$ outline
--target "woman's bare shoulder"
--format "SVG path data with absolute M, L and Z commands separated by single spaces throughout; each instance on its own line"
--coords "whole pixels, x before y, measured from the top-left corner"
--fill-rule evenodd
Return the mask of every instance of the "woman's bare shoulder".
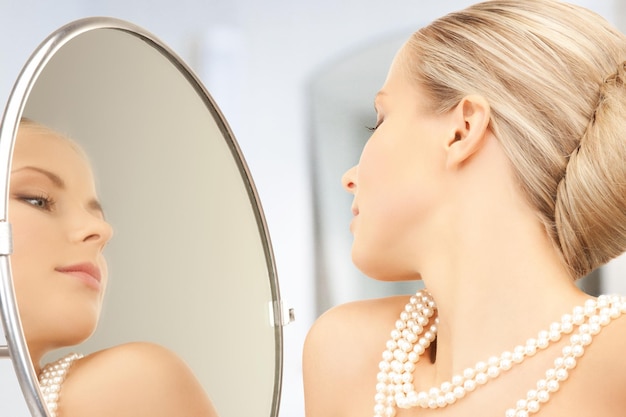
M 385 298 L 352 302 L 333 307 L 318 318 L 309 331 L 305 341 L 303 353 L 303 371 L 306 415 L 310 417 L 344 415 L 350 415 L 348 410 L 341 408 L 348 404 L 352 404 L 356 401 L 367 401 L 375 394 L 368 389 L 374 387 L 378 364 L 391 330 L 409 296 L 397 296 Z M 356 398 L 357 393 L 367 393 L 368 398 Z M 350 398 L 355 401 L 346 402 L 344 398 Z
M 207 395 L 185 362 L 171 351 L 157 344 L 138 342 L 120 345 L 91 354 L 77 361 L 72 367 L 63 386 L 59 403 L 59 414 L 64 417 L 85 416 L 97 417 L 114 415 L 119 417 L 143 415 L 157 416 L 200 416 L 213 417 L 217 415 Z
M 324 313 L 315 321 L 308 333 L 305 343 L 305 349 L 316 346 L 321 347 L 328 346 L 328 342 L 338 341 L 344 339 L 349 339 L 354 341 L 369 340 L 372 332 L 376 332 L 380 329 L 387 329 L 384 336 L 387 337 L 394 324 L 407 301 L 409 296 L 404 295 L 383 298 L 355 301 L 335 306 Z

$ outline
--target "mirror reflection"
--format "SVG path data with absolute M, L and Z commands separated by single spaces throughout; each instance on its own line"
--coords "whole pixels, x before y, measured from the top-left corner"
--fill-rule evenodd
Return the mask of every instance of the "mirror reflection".
M 94 378 L 93 392 L 103 393 L 100 400 L 115 403 L 100 383 L 118 387 L 115 378 L 132 380 L 133 370 L 160 358 L 165 366 L 169 357 L 175 369 L 189 369 L 178 390 L 193 415 L 212 415 L 209 399 L 193 402 L 194 392 L 206 392 L 219 416 L 275 416 L 278 408 L 282 350 L 281 327 L 275 323 L 278 289 L 265 225 L 249 174 L 228 128 L 214 104 L 182 64 L 170 52 L 143 32 L 101 28 L 76 35 L 54 54 L 37 79 L 25 105 L 23 116 L 37 123 L 25 122 L 16 141 L 15 177 L 11 177 L 12 192 L 33 182 L 35 186 L 12 196 L 11 213 L 51 217 L 69 229 L 83 217 L 103 230 L 85 235 L 94 248 L 109 240 L 110 227 L 116 232 L 106 247 L 109 281 L 94 253 L 67 254 L 59 245 L 49 257 L 53 276 L 74 279 L 68 286 L 84 295 L 81 315 L 73 306 L 74 295 L 48 281 L 55 291 L 36 287 L 41 302 L 24 300 L 37 283 L 20 282 L 19 262 L 32 256 L 27 243 L 16 244 L 15 291 L 35 369 L 75 351 L 86 356 L 70 368 L 79 376 L 84 363 L 96 363 L 113 378 Z M 62 201 L 46 200 L 59 183 L 41 170 L 52 173 L 82 193 L 79 202 L 70 199 L 85 211 L 61 221 L 54 208 L 66 207 Z M 176 374 L 172 381 L 148 371 L 161 389 L 175 389 Z M 72 171 L 63 158 L 49 157 L 58 154 L 71 155 L 82 171 Z M 32 147 L 46 164 L 29 169 Z M 84 343 L 45 354 L 48 350 L 73 345 L 89 335 L 99 317 L 96 332 Z M 36 239 L 26 227 L 15 230 L 23 239 Z M 128 385 L 127 395 L 140 390 L 142 384 Z M 241 402 L 242 380 L 251 388 Z M 39 304 L 61 309 L 48 314 Z M 195 374 L 201 391 L 196 390 L 191 373 Z M 104 286 L 107 293 L 98 317 Z M 90 178 L 90 164 L 95 172 L 95 183 Z M 109 352 L 129 352 L 117 358 Z M 38 329 L 45 327 L 45 336 L 39 336 Z M 141 394 L 131 400 L 142 402 Z
M 155 344 L 131 343 L 109 347 L 86 356 L 72 353 L 41 367 L 43 356 L 57 348 L 76 345 L 89 337 L 97 325 L 108 280 L 108 268 L 103 252 L 113 233 L 98 199 L 91 167 L 85 154 L 77 144 L 50 129 L 26 119 L 20 125 L 13 157 L 13 167 L 10 180 L 9 209 L 13 233 L 14 251 L 11 260 L 15 288 L 22 324 L 32 363 L 39 378 L 40 387 L 50 416 L 117 416 L 142 414 L 203 416 L 212 417 L 217 415 L 205 392 L 188 367 L 170 351 Z

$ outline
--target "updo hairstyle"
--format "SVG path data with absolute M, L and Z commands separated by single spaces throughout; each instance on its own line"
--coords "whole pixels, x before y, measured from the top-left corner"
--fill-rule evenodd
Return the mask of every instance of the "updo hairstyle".
M 415 33 L 408 42 L 411 76 L 426 93 L 433 112 L 444 113 L 454 108 L 466 94 L 480 94 L 489 102 L 492 112 L 490 128 L 501 144 L 512 165 L 521 189 L 537 212 L 575 280 L 626 251 L 626 37 L 598 15 L 584 8 L 550 0 L 495 0 L 481 3 L 443 17 Z

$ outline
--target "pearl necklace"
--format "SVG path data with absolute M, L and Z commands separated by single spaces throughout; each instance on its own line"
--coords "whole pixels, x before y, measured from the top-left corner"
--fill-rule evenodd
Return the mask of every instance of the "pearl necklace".
M 505 417 L 525 417 L 538 411 L 541 404 L 546 402 L 568 376 L 568 371 L 576 367 L 576 361 L 584 352 L 585 347 L 591 343 L 592 337 L 611 321 L 626 312 L 626 297 L 601 295 L 597 300 L 588 299 L 583 306 L 576 307 L 571 314 L 565 314 L 559 322 L 552 323 L 547 331 L 541 331 L 536 338 L 528 339 L 524 345 L 519 345 L 511 351 L 490 358 L 485 362 L 479 362 L 472 368 L 465 369 L 462 373 L 436 387 L 417 393 L 414 388 L 412 375 L 419 358 L 436 338 L 438 318 L 434 318 L 436 307 L 434 301 L 427 290 L 422 290 L 410 298 L 396 323 L 382 356 L 377 377 L 374 417 L 393 417 L 396 411 L 394 407 L 405 408 L 417 407 L 435 409 L 453 404 L 477 388 L 498 376 L 561 338 L 563 334 L 571 334 L 577 326 L 579 331 L 570 337 L 570 344 L 562 349 L 562 355 L 554 361 L 554 367 L 548 370 L 544 379 L 538 381 L 537 388 L 529 391 L 526 398 L 517 402 L 516 407 L 506 411 Z
M 46 364 L 41 371 L 38 377 L 39 381 L 40 389 L 50 417 L 57 417 L 59 394 L 61 386 L 65 379 L 70 368 L 74 361 L 83 357 L 81 354 L 72 353 L 54 362 Z

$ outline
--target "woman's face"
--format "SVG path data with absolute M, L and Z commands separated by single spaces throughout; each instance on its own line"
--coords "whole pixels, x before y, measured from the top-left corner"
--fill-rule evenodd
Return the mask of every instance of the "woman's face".
M 355 265 L 367 275 L 382 280 L 396 280 L 419 279 L 419 258 L 427 252 L 429 235 L 434 232 L 438 209 L 443 192 L 444 148 L 445 139 L 455 135 L 448 122 L 449 115 L 433 115 L 425 110 L 424 96 L 406 74 L 405 51 L 401 50 L 393 63 L 384 86 L 376 97 L 375 106 L 377 115 L 376 128 L 364 148 L 358 165 L 346 172 L 342 181 L 346 189 L 354 195 L 352 210 L 354 215 L 351 227 L 354 238 L 352 257 Z
M 39 127 L 21 126 L 15 146 L 10 183 L 9 220 L 12 226 L 14 250 L 11 259 L 16 296 L 24 331 L 31 353 L 44 353 L 48 350 L 81 342 L 93 332 L 98 321 L 107 280 L 107 267 L 102 251 L 112 235 L 112 229 L 106 221 L 96 195 L 94 180 L 89 163 L 73 143 L 55 133 Z

